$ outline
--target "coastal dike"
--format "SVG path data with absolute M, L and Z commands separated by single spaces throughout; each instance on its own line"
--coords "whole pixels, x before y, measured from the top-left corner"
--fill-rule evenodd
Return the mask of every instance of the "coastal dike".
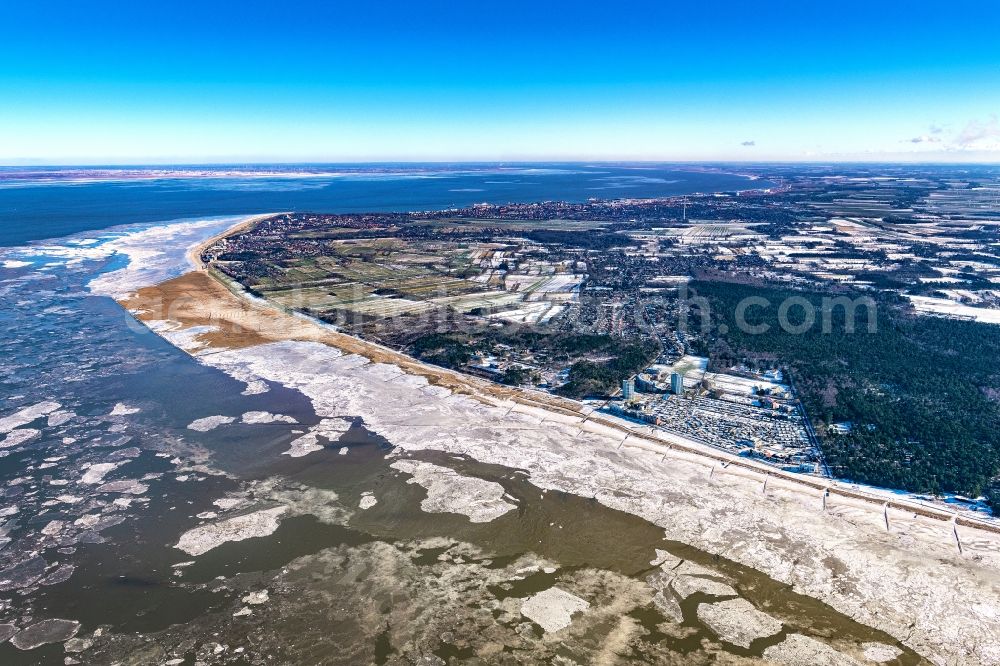
M 535 486 L 590 497 L 610 507 L 635 514 L 663 528 L 667 537 L 752 567 L 866 625 L 885 631 L 935 664 L 1000 663 L 1000 534 L 994 524 L 908 501 L 887 498 L 836 485 L 822 479 L 790 474 L 640 425 L 597 414 L 583 404 L 539 392 L 516 389 L 430 365 L 255 299 L 201 261 L 201 252 L 219 236 L 192 249 L 188 256 L 194 270 L 176 278 L 143 288 L 119 302 L 139 320 L 207 364 L 217 356 L 246 359 L 246 366 L 273 375 L 260 378 L 279 382 L 291 372 L 270 361 L 282 343 L 317 344 L 360 359 L 350 390 L 359 394 L 350 409 L 392 444 L 407 449 L 432 449 L 467 455 L 484 463 L 524 469 Z M 388 385 L 410 402 L 414 420 L 427 419 L 437 436 L 429 437 L 397 419 L 389 424 L 380 414 L 380 396 Z M 419 379 L 436 390 L 421 393 L 395 380 L 404 375 Z M 235 233 L 262 220 L 267 216 L 246 219 L 222 235 Z M 296 366 L 297 377 L 324 371 Z

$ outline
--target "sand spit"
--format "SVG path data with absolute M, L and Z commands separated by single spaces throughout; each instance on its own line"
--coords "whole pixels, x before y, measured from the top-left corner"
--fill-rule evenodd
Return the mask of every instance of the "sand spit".
M 190 247 L 186 255 L 187 263 L 193 268 L 200 269 L 205 268 L 200 256 L 201 249 L 209 246 L 221 239 L 239 233 L 252 227 L 260 222 L 279 215 L 287 214 L 290 211 L 283 211 L 279 212 L 251 216 L 243 219 L 217 234 Z
M 416 483 L 425 488 L 428 496 L 421 503 L 421 508 L 428 513 L 457 513 L 468 516 L 472 523 L 490 522 L 517 507 L 503 500 L 504 490 L 500 484 L 473 477 L 463 476 L 448 468 L 421 461 L 399 460 L 391 463 L 391 467 L 411 475 L 410 483 Z
M 288 510 L 288 506 L 278 506 L 196 527 L 184 533 L 175 547 L 192 556 L 199 556 L 225 543 L 270 535 L 278 528 L 281 516 Z
M 822 600 L 849 617 L 892 635 L 940 665 L 1000 662 L 1000 534 L 959 524 L 962 552 L 957 549 L 952 524 L 923 515 L 926 511 L 895 502 L 890 506 L 891 530 L 886 531 L 881 505 L 841 489 L 833 489 L 825 512 L 822 507 L 823 481 L 793 478 L 739 460 L 708 473 L 725 455 L 681 443 L 659 440 L 638 428 L 627 434 L 619 424 L 589 413 L 579 404 L 529 392 L 523 393 L 436 368 L 238 296 L 204 272 L 195 272 L 142 291 L 123 303 L 141 319 L 164 319 L 165 312 L 183 327 L 212 326 L 196 338 L 205 350 L 197 357 L 247 383 L 277 382 L 306 394 L 320 418 L 353 416 L 363 418 L 366 427 L 404 450 L 439 450 L 468 456 L 482 462 L 526 470 L 535 486 L 591 497 L 608 506 L 643 517 L 665 529 L 667 537 L 731 559 L 793 586 L 795 591 Z M 762 487 L 765 471 L 771 475 L 765 494 Z

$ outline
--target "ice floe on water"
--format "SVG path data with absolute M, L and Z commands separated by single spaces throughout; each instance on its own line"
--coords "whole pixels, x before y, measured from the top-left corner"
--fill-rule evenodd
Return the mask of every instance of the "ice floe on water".
M 302 457 L 316 451 L 322 450 L 324 446 L 318 443 L 318 436 L 313 433 L 307 433 L 297 438 L 290 443 L 290 448 L 282 454 L 295 458 Z
M 697 609 L 698 619 L 711 629 L 724 641 L 747 649 L 754 640 L 775 635 L 782 629 L 782 623 L 770 616 L 758 610 L 747 600 L 739 598 L 713 603 L 701 603 Z
M 895 660 L 902 654 L 903 651 L 894 646 L 878 643 L 871 642 L 863 644 L 863 655 L 865 659 L 877 663 L 883 663 Z
M 324 418 L 321 422 L 310 429 L 311 432 L 331 440 L 335 440 L 352 428 L 353 419 L 348 418 Z
M 287 508 L 290 516 L 311 516 L 324 523 L 332 525 L 344 525 L 351 514 L 340 501 L 338 494 L 331 490 L 296 484 L 285 484 L 276 478 L 265 482 L 255 491 L 256 495 L 270 502 L 276 502 Z
M 120 463 L 96 463 L 88 467 L 81 478 L 79 483 L 90 485 L 101 483 L 106 475 L 118 467 Z
M 655 606 L 661 613 L 666 618 L 675 622 L 679 622 L 683 621 L 683 612 L 678 599 L 672 592 L 669 586 L 670 577 L 659 572 L 648 577 L 647 582 L 655 591 L 652 601 Z
M 114 407 L 109 414 L 109 416 L 124 416 L 139 413 L 142 409 L 120 402 L 118 402 Z
M 696 593 L 700 593 L 715 596 L 735 596 L 737 591 L 727 584 L 699 576 L 685 575 L 679 575 L 673 581 L 671 585 L 674 591 L 683 599 L 685 599 Z
M 504 500 L 504 489 L 500 484 L 475 477 L 463 476 L 449 468 L 422 461 L 406 460 L 397 460 L 389 466 L 413 476 L 407 483 L 416 483 L 426 489 L 427 497 L 421 503 L 421 509 L 431 513 L 457 513 L 465 515 L 474 523 L 490 522 L 517 507 Z
M 159 335 L 176 346 L 186 350 L 191 353 L 195 353 L 207 345 L 198 339 L 201 335 L 217 331 L 217 327 L 208 325 L 183 328 L 176 322 L 165 320 L 147 320 L 142 322 Z
M 28 424 L 59 409 L 61 407 L 60 403 L 52 401 L 45 401 L 23 408 L 13 414 L 0 419 L 0 433 L 7 433 L 14 429 Z
M 655 555 L 654 559 L 650 561 L 650 566 L 660 567 L 665 570 L 675 569 L 682 561 L 681 559 L 666 551 L 658 548 L 654 550 Z
M 335 441 L 352 427 L 351 421 L 347 419 L 334 418 L 325 419 L 315 426 L 311 427 L 309 431 L 291 442 L 289 449 L 282 454 L 292 457 L 301 457 L 325 448 L 320 442 L 321 437 L 329 441 Z M 347 447 L 342 447 L 339 452 L 342 456 L 347 453 Z
M 0 402 L 0 452 L 7 471 L 0 480 L 0 626 L 0 642 L 13 641 L 20 650 L 65 640 L 75 632 L 74 620 L 46 620 L 59 612 L 49 606 L 47 599 L 71 600 L 89 583 L 78 580 L 81 561 L 115 561 L 114 553 L 94 545 L 156 530 L 157 521 L 142 520 L 152 503 L 164 514 L 192 503 L 182 496 L 200 496 L 194 482 L 206 480 L 209 451 L 162 418 L 179 399 L 188 382 L 213 374 L 180 360 L 189 373 L 163 369 L 168 364 L 176 370 L 177 353 L 148 335 L 137 336 L 131 321 L 110 299 L 94 298 L 86 286 L 97 272 L 125 264 L 125 255 L 108 262 L 117 251 L 112 241 L 132 231 L 105 232 L 88 244 L 69 238 L 5 250 L 1 254 L 47 270 L 46 274 L 28 268 L 0 284 L 0 298 L 10 326 L 0 345 L 0 372 L 8 389 Z M 163 277 L 185 271 L 188 239 L 171 248 L 157 247 Z M 228 409 L 208 396 L 194 416 Z M 198 238 L 234 222 L 217 220 L 200 229 Z M 141 268 L 145 255 L 132 255 L 129 268 Z M 119 272 L 105 286 L 126 287 Z M 139 545 L 143 557 L 162 544 Z M 159 538 L 174 543 L 182 530 Z M 6 655 L 15 650 L 8 642 L 1 651 Z M 128 520 L 131 525 L 110 531 Z M 127 596 L 127 604 L 142 597 Z
M 371 492 L 364 492 L 359 502 L 359 508 L 362 510 L 366 510 L 373 507 L 377 504 L 377 500 Z
M 51 520 L 46 526 L 41 529 L 41 534 L 48 536 L 54 536 L 60 533 L 64 525 L 64 521 L 58 520 Z
M 213 504 L 222 510 L 229 510 L 241 505 L 247 501 L 241 497 L 225 497 L 213 501 Z
M 47 425 L 50 427 L 57 427 L 66 424 L 77 415 L 71 410 L 57 410 L 57 411 L 50 413 L 47 418 Z
M 80 627 L 80 622 L 62 619 L 46 619 L 31 625 L 21 630 L 11 638 L 12 645 L 21 650 L 31 650 L 46 644 L 65 641 L 75 636 Z
M 18 260 L 4 260 L 2 264 L 4 268 L 13 269 L 25 267 L 32 265 L 31 262 L 24 261 Z
M 258 395 L 266 393 L 270 390 L 268 384 L 258 375 L 246 369 L 231 364 L 226 371 L 229 376 L 245 385 L 245 389 L 240 394 L 246 396 Z M 192 350 L 186 347 L 181 347 L 191 352 Z M 210 366 L 215 364 L 205 361 Z
M 114 493 L 138 495 L 145 493 L 148 489 L 148 485 L 142 483 L 133 479 L 126 479 L 106 483 L 98 487 L 97 491 L 101 493 Z
M 528 598 L 521 604 L 520 613 L 540 626 L 547 632 L 554 632 L 563 629 L 571 624 L 573 614 L 587 610 L 590 605 L 587 601 L 557 587 L 552 587 Z
M 269 593 L 267 589 L 259 591 L 253 592 L 242 598 L 242 602 L 249 605 L 259 605 L 267 603 L 269 599 Z
M 289 506 L 278 506 L 222 520 L 193 528 L 182 535 L 175 547 L 192 556 L 199 556 L 227 542 L 240 541 L 252 538 L 268 536 L 276 531 L 279 525 L 281 516 L 288 511 Z
M 782 642 L 764 650 L 763 656 L 768 662 L 788 666 L 860 666 L 860 662 L 824 643 L 815 639 L 799 634 L 791 634 Z
M 199 432 L 207 432 L 213 430 L 219 426 L 231 424 L 235 421 L 235 417 L 220 415 L 215 415 L 196 419 L 190 423 L 186 428 Z
M 9 432 L 3 440 L 0 440 L 0 449 L 11 448 L 20 445 L 38 437 L 42 433 L 39 430 L 27 428 L 21 428 Z
M 295 423 L 295 419 L 286 415 L 275 414 L 265 411 L 247 411 L 241 417 L 241 422 L 245 424 Z

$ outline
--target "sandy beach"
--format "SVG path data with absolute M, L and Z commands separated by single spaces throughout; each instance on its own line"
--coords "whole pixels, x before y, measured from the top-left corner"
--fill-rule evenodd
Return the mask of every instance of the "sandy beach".
M 1000 536 L 989 524 L 967 516 L 950 523 L 950 515 L 937 509 L 833 487 L 824 507 L 823 495 L 829 484 L 823 480 L 787 474 L 674 437 L 657 436 L 650 429 L 593 413 L 589 407 L 550 395 L 513 389 L 425 364 L 394 351 L 339 332 L 248 297 L 200 262 L 201 243 L 186 255 L 195 270 L 159 284 L 146 286 L 119 302 L 137 318 L 208 365 L 222 369 L 241 381 L 266 380 L 297 389 L 309 398 L 320 417 L 360 416 L 369 428 L 403 450 L 435 450 L 463 454 L 481 462 L 525 470 L 536 487 L 576 494 L 643 518 L 663 528 L 667 537 L 750 566 L 862 623 L 885 631 L 936 664 L 976 664 L 1000 661 Z M 268 216 L 244 219 L 225 233 L 233 233 Z

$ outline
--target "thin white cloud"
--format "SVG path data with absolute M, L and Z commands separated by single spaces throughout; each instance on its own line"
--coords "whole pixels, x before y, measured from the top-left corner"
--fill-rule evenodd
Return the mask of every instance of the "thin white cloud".
M 904 144 L 926 145 L 926 148 L 918 149 L 916 153 L 927 155 L 937 152 L 954 155 L 960 153 L 970 155 L 995 153 L 1000 152 L 1000 122 L 995 114 L 984 120 L 970 119 L 959 132 L 952 130 L 949 125 L 931 124 L 927 133 L 899 140 Z M 935 148 L 930 149 L 933 144 L 938 144 Z
M 956 136 L 954 142 L 958 147 L 966 149 L 995 150 L 1000 143 L 1000 122 L 995 114 L 985 121 L 981 121 L 977 119 L 970 120 Z

